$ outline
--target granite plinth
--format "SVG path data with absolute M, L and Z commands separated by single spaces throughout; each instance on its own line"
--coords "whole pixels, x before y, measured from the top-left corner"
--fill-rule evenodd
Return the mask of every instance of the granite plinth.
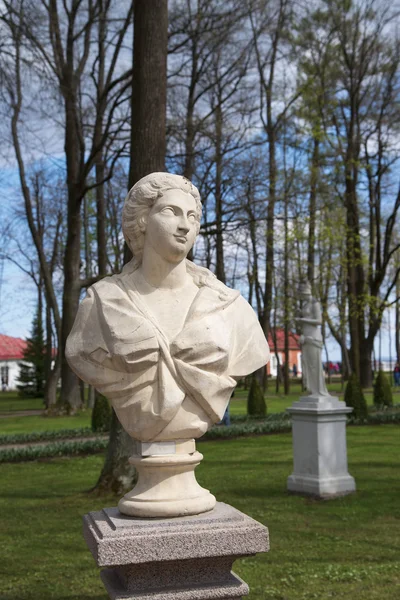
M 346 427 L 347 415 L 353 411 L 337 398 L 322 396 L 308 396 L 293 404 L 288 410 L 292 417 L 292 428 L 294 463 L 293 473 L 287 479 L 287 489 L 291 492 L 323 498 L 330 498 L 354 492 L 356 488 L 354 478 L 348 473 L 346 435 Z
M 230 506 L 222 503 L 218 503 L 212 511 L 200 515 L 165 519 L 136 518 L 123 515 L 114 507 L 85 515 L 83 520 L 84 536 L 98 566 L 103 568 L 101 576 L 110 598 L 114 600 L 236 600 L 248 594 L 248 586 L 231 571 L 233 562 L 238 558 L 269 551 L 269 541 L 267 528 Z

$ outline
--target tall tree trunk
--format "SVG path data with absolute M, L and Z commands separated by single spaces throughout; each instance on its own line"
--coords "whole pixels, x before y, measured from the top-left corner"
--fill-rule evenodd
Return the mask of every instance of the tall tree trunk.
M 62 379 L 61 402 L 70 412 L 74 412 L 81 407 L 81 400 L 79 390 L 78 379 L 70 367 L 65 356 L 66 341 L 73 326 L 78 309 L 81 289 L 80 280 L 81 223 L 81 210 L 82 194 L 78 187 L 80 160 L 79 139 L 77 108 L 77 100 L 71 81 L 71 90 L 64 90 L 66 119 L 65 140 L 66 165 L 67 169 L 67 191 L 68 195 L 67 208 L 67 235 L 64 259 L 64 282 L 62 308 L 62 329 L 61 333 L 62 341 L 60 351 L 62 355 L 61 375 Z
M 359 379 L 362 387 L 369 387 L 371 383 L 371 373 L 361 369 L 361 348 L 365 342 L 364 308 L 365 276 L 362 261 L 362 256 L 357 196 L 357 184 L 358 168 L 357 163 L 359 156 L 359 152 L 353 138 L 353 134 L 349 133 L 349 139 L 345 167 L 346 183 L 345 191 L 346 213 L 346 228 L 347 276 L 349 311 L 350 351 L 351 367 Z M 354 126 L 349 126 L 351 131 Z
M 165 170 L 166 132 L 166 73 L 168 26 L 168 7 L 167 0 L 136 0 L 134 14 L 134 43 L 132 97 L 132 120 L 131 151 L 129 177 L 129 187 L 133 186 L 142 177 L 152 172 Z M 133 450 L 133 440 L 123 429 L 113 410 L 113 415 L 106 459 L 96 487 L 100 491 L 114 492 L 120 494 L 133 486 L 136 471 L 127 461 Z M 124 254 L 125 261 L 130 259 L 130 253 L 126 246 Z
M 166 136 L 166 89 L 167 73 L 166 69 L 167 57 L 168 13 L 167 0 L 136 0 L 134 14 L 134 39 L 132 101 L 131 154 L 129 176 L 129 187 L 133 186 L 140 178 L 152 172 L 165 170 Z
M 53 333 L 51 307 L 46 293 L 46 342 L 45 389 L 44 394 L 46 409 L 51 412 L 56 408 L 57 402 L 57 389 L 61 371 L 61 362 L 58 348 L 53 351 Z M 55 351 L 55 356 L 53 355 Z
M 123 428 L 118 419 L 114 410 L 112 410 L 112 416 L 109 442 L 106 454 L 105 462 L 99 479 L 94 489 L 99 493 L 114 493 L 117 495 L 121 495 L 133 486 L 135 479 L 135 472 L 134 467 L 130 465 L 128 461 L 133 452 L 133 441 Z
M 273 286 L 274 256 L 274 221 L 276 197 L 276 188 L 277 170 L 276 166 L 275 133 L 274 126 L 269 126 L 267 132 L 269 147 L 269 186 L 266 231 L 266 253 L 265 276 L 264 303 L 264 310 L 263 319 L 261 324 L 267 340 L 270 329 L 270 321 L 272 308 Z M 272 120 L 272 116 L 269 118 Z
M 222 109 L 221 104 L 219 101 L 215 113 L 215 167 L 216 171 L 215 188 L 215 200 L 216 236 L 216 275 L 218 279 L 224 283 L 226 282 L 224 259 L 223 236 L 222 203 L 222 116 Z
M 397 361 L 400 365 L 400 277 L 396 284 L 396 298 L 397 298 L 395 306 L 395 345 L 396 351 Z
M 289 284 L 289 234 L 288 211 L 288 199 L 287 194 L 285 194 L 284 203 L 284 355 L 285 357 L 283 373 L 284 387 L 284 391 L 285 395 L 288 395 L 290 391 L 289 368 L 289 305 L 290 301 Z
M 107 252 L 106 229 L 106 205 L 104 188 L 105 166 L 103 152 L 98 152 L 95 161 L 96 191 L 96 220 L 98 271 L 99 277 L 104 277 L 107 273 Z M 103 132 L 103 119 L 105 106 L 104 99 L 105 57 L 106 21 L 106 15 L 104 10 L 103 1 L 99 0 L 99 8 L 100 12 L 98 34 L 98 65 L 97 98 L 97 115 L 94 138 L 94 144 L 97 148 L 101 146 L 101 139 Z
M 314 138 L 313 143 L 313 150 L 310 171 L 310 185 L 309 208 L 309 224 L 308 247 L 307 270 L 307 278 L 313 286 L 314 282 L 315 254 L 316 234 L 316 209 L 317 187 L 319 163 L 319 142 L 318 138 Z

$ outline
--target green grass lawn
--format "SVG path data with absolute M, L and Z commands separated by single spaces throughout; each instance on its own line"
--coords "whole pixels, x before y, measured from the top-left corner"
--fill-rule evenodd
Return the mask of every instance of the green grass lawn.
M 87 410 L 72 416 L 49 417 L 40 415 L 30 416 L 16 416 L 0 419 L 0 435 L 48 431 L 53 430 L 68 429 L 72 429 L 91 426 L 91 410 Z
M 238 561 L 233 568 L 251 587 L 249 600 L 331 600 L 394 600 L 400 597 L 400 506 L 398 490 L 400 443 L 400 428 L 396 426 L 354 427 L 348 430 L 349 471 L 356 479 L 358 493 L 339 499 L 321 502 L 286 494 L 286 479 L 292 468 L 291 436 L 286 434 L 202 443 L 203 462 L 197 470 L 199 482 L 213 492 L 219 501 L 227 502 L 270 527 L 271 551 L 267 554 Z M 93 559 L 82 538 L 80 516 L 89 511 L 116 504 L 116 497 L 100 498 L 87 493 L 98 477 L 103 461 L 102 455 L 84 458 L 56 459 L 41 462 L 0 465 L 0 508 L 3 518 L 1 523 L 0 570 L 2 575 L 1 600 L 107 600 Z
M 17 392 L 13 392 L 0 392 L 0 413 L 5 412 L 19 411 L 30 410 L 43 410 L 44 406 L 43 398 L 23 398 L 19 397 Z
M 270 413 L 282 412 L 294 402 L 298 400 L 302 394 L 300 382 L 292 383 L 290 387 L 290 392 L 288 396 L 283 395 L 283 386 L 281 386 L 281 390 L 278 395 L 275 391 L 275 381 L 270 381 L 268 390 L 266 391 L 265 398 L 267 406 L 267 412 Z M 247 408 L 247 396 L 248 392 L 242 389 L 238 389 L 231 401 L 230 406 L 231 415 L 246 414 Z M 328 389 L 332 394 L 337 396 L 343 400 L 344 393 L 340 382 L 336 382 L 327 385 Z M 373 406 L 373 396 L 372 389 L 364 391 L 368 406 Z M 400 388 L 392 388 L 394 404 L 400 402 Z
M 43 399 L 22 399 L 14 392 L 7 392 L 0 395 L 0 412 L 8 412 L 14 416 L 4 419 L 0 419 L 0 434 L 13 434 L 37 431 L 54 430 L 84 427 L 89 427 L 91 420 L 91 410 L 83 411 L 73 416 L 52 417 L 40 416 L 18 416 L 18 410 L 38 409 L 43 408 Z M 271 381 L 265 396 L 268 414 L 282 412 L 301 396 L 300 382 L 292 383 L 289 396 L 275 393 L 275 382 Z M 247 390 L 238 389 L 231 401 L 230 410 L 232 415 L 245 415 L 247 411 Z M 341 383 L 337 382 L 328 385 L 328 389 L 334 394 L 342 398 Z M 368 404 L 372 406 L 372 389 L 365 393 Z M 400 401 L 400 390 L 397 388 L 393 395 L 395 403 Z

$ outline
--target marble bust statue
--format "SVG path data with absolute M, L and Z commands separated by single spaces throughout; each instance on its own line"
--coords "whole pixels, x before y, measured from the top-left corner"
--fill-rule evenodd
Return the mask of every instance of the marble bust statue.
M 300 338 L 300 342 L 302 351 L 302 363 L 303 385 L 309 395 L 317 397 L 331 397 L 326 387 L 322 361 L 322 355 L 323 341 L 320 327 L 322 323 L 321 309 L 318 301 L 313 297 L 310 284 L 308 282 L 300 286 L 300 297 L 302 301 L 302 307 L 301 316 L 298 320 L 302 328 L 302 334 Z
M 269 347 L 253 310 L 238 291 L 230 289 L 218 280 L 209 270 L 196 265 L 186 258 L 200 230 L 201 204 L 198 189 L 187 178 L 167 173 L 152 173 L 136 183 L 127 196 L 122 215 L 123 235 L 134 256 L 120 274 L 107 277 L 93 285 L 80 305 L 76 320 L 67 342 L 66 355 L 71 367 L 80 378 L 92 385 L 110 400 L 122 425 L 131 437 L 143 444 L 158 444 L 157 453 L 168 447 L 167 442 L 174 442 L 191 455 L 195 439 L 204 434 L 211 425 L 221 420 L 238 379 L 262 367 L 269 360 Z

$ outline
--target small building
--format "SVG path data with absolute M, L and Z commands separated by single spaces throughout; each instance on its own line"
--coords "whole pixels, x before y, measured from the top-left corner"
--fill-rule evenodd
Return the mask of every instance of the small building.
M 19 374 L 19 364 L 23 358 L 23 353 L 26 347 L 26 340 L 19 338 L 11 337 L 6 335 L 0 334 L 0 384 L 5 383 L 7 390 L 14 390 L 17 386 L 17 381 Z
M 267 366 L 267 374 L 273 377 L 277 377 L 278 365 L 278 361 L 276 355 L 278 353 L 279 363 L 282 367 L 285 361 L 284 344 L 284 329 L 277 329 L 275 334 L 274 332 L 270 332 L 268 338 L 268 342 L 271 354 L 271 358 Z M 299 335 L 289 331 L 289 366 L 290 374 L 293 375 L 293 365 L 296 365 L 297 371 L 297 377 L 301 377 L 302 372 L 301 363 L 301 350 L 300 346 Z M 277 353 L 275 350 L 274 338 L 276 339 Z

